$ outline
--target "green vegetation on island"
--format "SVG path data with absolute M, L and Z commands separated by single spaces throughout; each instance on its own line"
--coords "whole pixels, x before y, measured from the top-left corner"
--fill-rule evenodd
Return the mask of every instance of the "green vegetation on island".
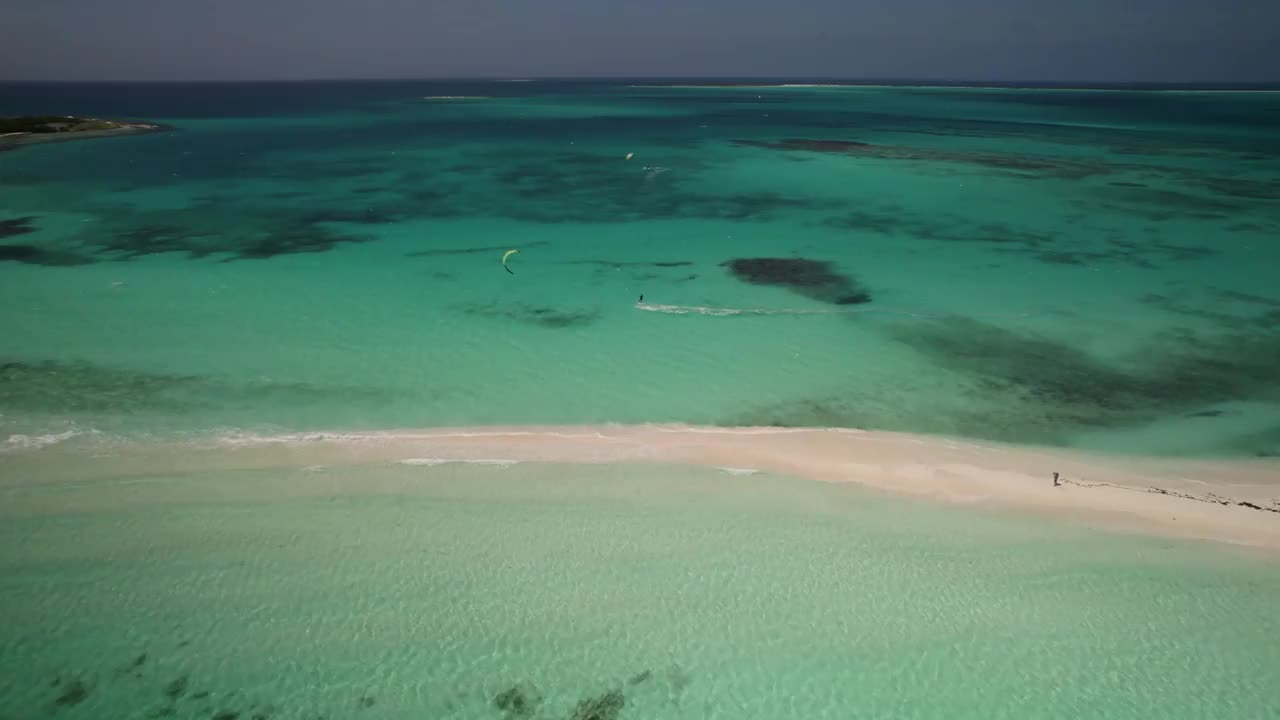
M 41 142 L 121 135 L 156 131 L 167 129 L 160 125 L 149 123 L 116 121 L 94 118 L 83 118 L 74 116 L 40 115 L 38 116 L 0 117 L 0 150 L 12 149 L 20 145 Z
M 19 133 L 39 133 L 72 132 L 88 130 L 106 130 L 123 127 L 123 124 L 104 120 L 77 118 L 73 116 L 24 116 L 12 118 L 0 118 L 0 134 Z

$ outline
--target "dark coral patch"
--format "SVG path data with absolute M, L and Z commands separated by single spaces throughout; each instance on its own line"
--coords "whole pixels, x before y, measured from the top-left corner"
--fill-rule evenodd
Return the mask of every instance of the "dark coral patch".
M 165 689 L 165 695 L 171 700 L 176 700 L 184 695 L 188 689 L 190 677 L 186 673 L 170 682 Z
M 91 687 L 81 680 L 77 678 L 72 680 L 64 687 L 62 692 L 54 699 L 54 705 L 61 707 L 69 707 L 78 705 L 86 700 L 92 691 Z
M 892 236 L 907 235 L 927 240 L 935 241 L 1005 246 L 1032 252 L 1052 243 L 1057 237 L 1057 233 L 1028 230 L 1014 227 L 1001 223 L 984 223 L 975 225 L 958 216 L 927 221 L 908 219 L 912 216 L 900 207 L 890 207 L 882 211 L 858 210 L 825 219 L 824 224 L 833 227 Z
M 403 214 L 392 208 L 370 208 L 359 209 L 332 209 L 305 213 L 299 217 L 299 221 L 305 224 L 312 225 L 323 223 L 343 223 L 365 225 L 390 224 L 402 221 L 407 218 Z
M 614 689 L 601 695 L 581 700 L 575 708 L 571 716 L 572 720 L 615 720 L 625 705 L 625 698 L 621 690 Z
M 493 699 L 493 706 L 499 710 L 510 720 L 517 718 L 529 717 L 534 714 L 542 699 L 540 695 L 535 688 L 517 685 L 498 693 Z
M 533 307 L 517 316 L 523 320 L 547 327 L 558 328 L 565 328 L 590 324 L 597 319 L 598 313 L 580 312 L 565 312 L 546 307 Z
M 24 234 L 35 232 L 37 228 L 34 225 L 35 216 L 24 216 L 19 218 L 0 220 L 0 238 L 12 237 Z
M 55 267 L 75 266 L 94 263 L 93 260 L 66 251 L 49 250 L 31 245 L 0 245 L 0 262 L 8 261 L 36 265 Z
M 388 397 L 384 390 L 356 387 L 338 388 L 290 382 L 266 382 L 241 385 L 198 376 L 141 372 L 76 362 L 0 362 L 0 412 L 44 411 L 71 412 L 138 412 L 144 410 L 177 410 L 203 406 L 214 396 L 221 402 L 256 404 L 267 398 L 278 398 L 280 402 L 308 402 L 334 393 L 380 402 Z
M 234 259 L 267 259 L 283 255 L 324 252 L 332 249 L 340 244 L 366 242 L 372 237 L 339 232 L 317 225 L 302 224 L 296 225 L 291 224 L 269 233 L 262 234 L 243 243 L 235 252 Z
M 755 145 L 783 150 L 801 150 L 813 152 L 845 153 L 865 150 L 874 147 L 869 143 L 856 141 L 813 139 L 788 139 L 773 143 L 754 143 L 750 141 L 740 141 L 743 145 Z
M 1072 433 L 1094 429 L 1138 427 L 1163 418 L 1184 417 L 1207 418 L 1221 415 L 1216 408 L 1232 402 L 1280 398 L 1280 335 L 1277 324 L 1263 325 L 1266 311 L 1259 318 L 1215 325 L 1222 331 L 1200 337 L 1187 332 L 1157 340 L 1138 349 L 1129 363 L 1099 358 L 1070 342 L 1026 334 L 958 316 L 939 323 L 899 323 L 888 328 L 891 337 L 911 347 L 942 370 L 955 374 L 957 391 L 973 394 L 972 408 L 929 416 L 924 427 L 914 418 L 911 430 L 967 435 L 1005 442 L 1067 443 Z M 820 426 L 907 429 L 895 412 L 861 404 L 856 398 L 834 394 L 762 406 L 721 423 L 729 425 Z M 1280 432 L 1275 434 L 1240 437 L 1231 441 L 1232 449 L 1251 454 L 1276 449 Z
M 503 318 L 514 321 L 551 328 L 565 328 L 589 325 L 599 319 L 599 313 L 594 311 L 567 311 L 545 306 L 513 306 L 493 304 L 468 304 L 456 306 L 454 309 L 471 316 Z
M 898 328 L 896 335 L 943 366 L 971 375 L 987 392 L 1003 392 L 1033 403 L 1025 409 L 1056 426 L 1116 427 L 1137 424 L 1161 417 L 1184 414 L 1222 403 L 1275 395 L 1280 389 L 1280 368 L 1273 359 L 1280 356 L 1280 333 L 1251 331 L 1211 338 L 1184 337 L 1147 348 L 1142 356 L 1159 358 L 1158 362 L 1135 367 L 1118 367 L 1094 357 L 1068 343 L 1027 336 L 976 321 L 957 318 L 947 323 Z
M 1140 302 L 1172 314 L 1208 321 L 1219 328 L 1241 333 L 1255 334 L 1261 332 L 1273 331 L 1280 326 L 1280 304 L 1273 306 L 1266 304 L 1266 298 L 1228 291 L 1228 296 L 1219 291 L 1212 294 L 1225 299 L 1233 300 L 1249 309 L 1242 312 L 1238 310 L 1224 311 L 1219 303 L 1205 303 L 1183 294 L 1146 293 L 1138 298 Z M 1256 299 L 1245 300 L 1238 296 Z
M 288 254 L 322 252 L 343 244 L 371 241 L 374 236 L 342 229 L 343 225 L 370 225 L 394 221 L 400 217 L 396 209 L 361 208 L 312 211 L 271 209 L 212 213 L 191 210 L 119 211 L 103 215 L 100 221 L 74 239 L 68 247 L 89 258 L 99 261 L 131 260 L 155 254 L 176 253 L 195 259 L 224 255 L 226 260 L 270 258 Z
M 32 262 L 42 254 L 41 249 L 30 245 L 0 245 L 0 261 Z
M 142 653 L 134 658 L 132 662 L 117 669 L 117 675 L 133 674 L 136 677 L 141 677 L 140 671 L 145 664 L 148 658 L 147 653 Z
M 1048 264 L 1071 265 L 1091 265 L 1103 263 L 1117 263 L 1145 269 L 1157 268 L 1161 261 L 1193 261 L 1214 255 L 1219 251 L 1212 247 L 1173 244 L 1157 240 L 1158 232 L 1140 241 L 1117 235 L 1101 238 L 1078 239 L 1070 244 L 1060 243 L 1058 233 L 1024 229 L 1000 223 L 973 224 L 958 216 L 922 220 L 914 219 L 899 207 L 880 210 L 858 210 L 824 220 L 828 226 L 894 237 L 908 236 L 925 240 L 953 243 L 968 243 L 994 246 L 998 252 L 1022 255 Z M 1074 225 L 1080 218 L 1070 218 Z
M 1276 308 L 1280 308 L 1280 299 L 1233 290 L 1215 289 L 1214 294 L 1222 298 L 1232 300 L 1243 303 Z
M 786 401 L 762 406 L 722 422 L 725 426 L 738 427 L 771 427 L 794 428 L 833 427 L 859 428 L 865 426 L 857 410 L 838 398 L 805 398 L 792 401 Z
M 217 251 L 217 246 L 207 247 L 199 241 L 202 234 L 182 225 L 163 223 L 151 223 L 127 228 L 113 234 L 110 239 L 102 243 L 102 250 L 107 254 L 117 258 L 130 259 L 156 254 L 175 252 L 186 253 L 193 257 L 204 257 Z
M 1219 194 L 1247 200 L 1256 200 L 1275 201 L 1280 200 L 1280 179 L 1256 180 L 1234 177 L 1207 177 L 1202 180 L 1203 186 L 1207 189 Z
M 557 155 L 552 161 L 540 154 L 513 158 L 504 156 L 494 157 L 493 168 L 485 173 L 502 189 L 502 202 L 495 205 L 492 193 L 477 194 L 463 190 L 432 203 L 428 211 L 433 215 L 443 209 L 466 214 L 498 214 L 515 219 L 543 223 L 577 222 L 612 223 L 666 219 L 703 218 L 739 220 L 768 220 L 779 211 L 822 207 L 831 203 L 770 192 L 722 194 L 707 193 L 685 186 L 682 181 L 693 176 L 689 168 L 683 168 L 680 179 L 654 183 L 651 176 L 636 173 L 629 165 L 617 163 L 612 157 L 580 153 Z
M 890 145 L 879 145 L 856 141 L 824 139 L 789 138 L 777 141 L 735 140 L 736 145 L 791 152 L 799 151 L 840 154 L 875 159 L 938 162 L 978 166 L 997 171 L 1013 172 L 1023 177 L 1051 177 L 1065 179 L 1076 179 L 1111 172 L 1115 169 L 1103 163 L 982 151 L 951 150 L 947 149 Z
M 870 302 L 870 294 L 850 277 L 834 272 L 829 262 L 800 258 L 738 258 L 721 263 L 737 278 L 750 284 L 784 287 L 805 296 L 838 305 L 860 304 Z

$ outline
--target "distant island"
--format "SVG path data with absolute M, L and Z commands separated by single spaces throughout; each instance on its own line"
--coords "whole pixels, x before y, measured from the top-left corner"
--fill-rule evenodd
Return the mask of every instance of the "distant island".
M 0 151 L 11 150 L 23 145 L 38 143 L 155 132 L 171 129 L 166 126 L 153 123 L 128 122 L 70 116 L 23 116 L 19 117 L 0 117 Z

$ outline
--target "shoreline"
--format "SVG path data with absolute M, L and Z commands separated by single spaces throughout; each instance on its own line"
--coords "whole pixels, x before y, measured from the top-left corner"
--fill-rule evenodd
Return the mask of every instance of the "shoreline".
M 117 127 L 106 129 L 45 133 L 13 133 L 0 135 L 0 152 L 16 150 L 21 147 L 49 143 L 122 136 L 128 136 L 169 131 L 175 128 L 157 123 L 118 123 Z
M 851 483 L 881 492 L 938 502 L 1050 514 L 1088 525 L 1124 532 L 1213 541 L 1280 552 L 1280 461 L 1270 459 L 1208 460 L 1101 456 L 1070 450 L 1017 446 L 899 433 L 834 429 L 728 428 L 671 424 L 660 425 L 484 427 L 368 432 L 231 436 L 199 442 L 76 448 L 59 445 L 0 455 L 0 478 L 22 478 L 21 484 L 0 480 L 0 488 L 212 471 L 360 466 L 385 463 L 428 466 L 459 462 L 499 465 L 522 463 L 604 464 L 627 463 L 699 466 L 736 474 L 759 472 L 833 483 Z M 1054 487 L 1052 473 L 1061 472 L 1062 485 Z

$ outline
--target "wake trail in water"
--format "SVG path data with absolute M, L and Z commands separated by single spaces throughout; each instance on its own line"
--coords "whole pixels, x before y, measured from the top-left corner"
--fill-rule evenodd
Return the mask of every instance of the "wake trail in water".
M 958 317 L 1014 319 L 1032 317 L 1035 313 L 1015 313 L 979 314 L 949 313 L 933 313 L 911 310 L 875 307 L 841 308 L 744 308 L 693 306 L 643 303 L 638 303 L 634 306 L 639 310 L 664 314 L 683 315 L 692 314 L 710 316 L 770 316 L 872 314 L 878 313 L 929 319 L 953 319 Z

